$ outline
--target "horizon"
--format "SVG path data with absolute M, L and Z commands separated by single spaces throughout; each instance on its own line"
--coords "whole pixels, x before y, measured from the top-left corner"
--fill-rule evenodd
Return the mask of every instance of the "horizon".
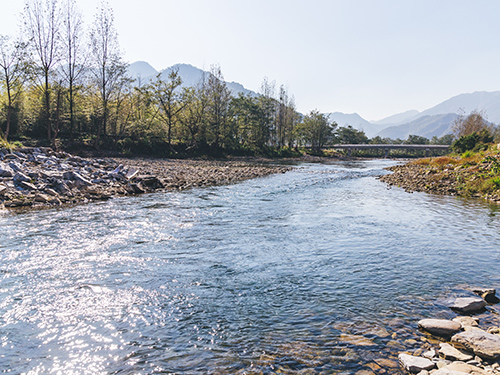
M 423 111 L 457 95 L 479 91 L 496 92 L 500 87 L 495 79 L 500 62 L 500 50 L 493 47 L 500 28 L 495 18 L 500 9 L 500 3 L 490 0 L 479 3 L 446 0 L 436 3 L 429 0 L 401 3 L 395 0 L 384 0 L 374 4 L 368 0 L 336 1 L 317 0 L 311 4 L 296 0 L 287 2 L 285 7 L 281 1 L 232 2 L 228 0 L 214 0 L 207 2 L 200 0 L 173 1 L 143 0 L 140 6 L 129 0 L 108 0 L 113 10 L 120 43 L 126 62 L 145 61 L 157 70 L 182 62 L 207 71 L 212 64 L 220 64 L 225 80 L 239 83 L 257 93 L 264 78 L 286 86 L 294 97 L 298 111 L 306 113 L 316 108 L 323 113 L 338 112 L 349 114 L 356 113 L 371 122 L 411 110 Z M 16 36 L 24 3 L 1 0 L 4 11 L 0 28 L 0 34 Z M 91 24 L 99 0 L 77 0 L 77 5 L 83 14 L 86 27 Z

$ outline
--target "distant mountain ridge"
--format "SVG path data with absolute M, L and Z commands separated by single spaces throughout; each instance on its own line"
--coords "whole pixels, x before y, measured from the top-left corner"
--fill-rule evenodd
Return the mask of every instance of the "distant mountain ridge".
M 500 124 L 500 91 L 491 92 L 480 91 L 457 95 L 422 112 L 412 110 L 390 116 L 377 121 L 367 121 L 356 113 L 349 114 L 338 112 L 326 113 L 332 121 L 343 127 L 350 125 L 357 129 L 362 130 L 371 138 L 377 135 L 386 138 L 399 139 L 405 139 L 410 135 L 419 135 L 430 139 L 434 136 L 441 137 L 452 132 L 452 126 L 459 113 L 467 114 L 474 110 L 483 111 L 486 118 L 491 123 Z M 135 78 L 143 84 L 154 78 L 160 73 L 164 79 L 173 69 L 177 69 L 183 81 L 183 86 L 195 86 L 203 76 L 211 73 L 187 64 L 177 64 L 160 71 L 158 71 L 145 61 L 139 61 L 129 65 L 128 74 L 131 78 Z M 246 88 L 238 82 L 225 82 L 233 95 L 246 94 L 254 96 L 258 94 Z
M 172 70 L 177 69 L 182 80 L 182 86 L 187 87 L 193 87 L 197 85 L 204 75 L 210 74 L 209 72 L 195 67 L 189 64 L 176 64 L 160 71 L 158 71 L 152 67 L 149 63 L 142 61 L 136 61 L 138 62 L 131 63 L 128 68 L 128 76 L 135 79 L 143 84 L 155 78 L 160 72 L 162 79 L 167 79 L 169 74 Z M 247 89 L 239 83 L 226 81 L 227 86 L 233 95 L 241 94 L 254 96 L 258 94 Z

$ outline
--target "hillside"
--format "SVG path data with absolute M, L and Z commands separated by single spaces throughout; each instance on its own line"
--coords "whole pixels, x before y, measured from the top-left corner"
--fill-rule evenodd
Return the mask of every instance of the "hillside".
M 441 137 L 447 134 L 451 134 L 454 121 L 458 115 L 453 113 L 447 113 L 449 114 L 429 115 L 423 116 L 411 122 L 401 125 L 388 127 L 379 132 L 377 135 L 383 138 L 400 139 L 406 139 L 410 135 L 418 135 L 430 139 L 434 136 Z
M 368 137 L 372 137 L 378 132 L 383 129 L 384 129 L 384 125 L 378 125 L 371 123 L 363 118 L 357 113 L 349 114 L 338 112 L 331 113 L 327 113 L 327 115 L 331 121 L 335 121 L 339 127 L 345 127 L 349 125 L 359 130 L 363 130 Z

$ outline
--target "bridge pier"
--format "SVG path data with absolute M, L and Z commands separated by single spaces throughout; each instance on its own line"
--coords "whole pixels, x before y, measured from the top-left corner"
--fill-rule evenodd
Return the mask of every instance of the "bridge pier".
M 385 148 L 385 158 L 388 158 L 389 154 L 389 148 Z
M 348 157 L 351 157 L 351 150 L 353 149 L 349 148 L 348 149 Z

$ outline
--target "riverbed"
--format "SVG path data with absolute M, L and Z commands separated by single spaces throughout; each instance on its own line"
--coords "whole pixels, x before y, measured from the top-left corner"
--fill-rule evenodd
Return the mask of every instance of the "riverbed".
M 78 206 L 23 212 L 0 212 L 0 370 L 5 373 L 124 374 L 188 373 L 257 374 L 401 373 L 395 358 L 399 352 L 417 350 L 433 340 L 416 328 L 418 320 L 425 317 L 455 317 L 445 304 L 454 296 L 467 295 L 468 284 L 500 288 L 500 208 L 480 201 L 407 192 L 389 187 L 377 179 L 393 161 L 373 160 L 323 163 L 296 163 L 291 171 L 227 185 L 122 197 Z M 485 324 L 500 324 L 498 307 L 492 306 L 478 318 Z

